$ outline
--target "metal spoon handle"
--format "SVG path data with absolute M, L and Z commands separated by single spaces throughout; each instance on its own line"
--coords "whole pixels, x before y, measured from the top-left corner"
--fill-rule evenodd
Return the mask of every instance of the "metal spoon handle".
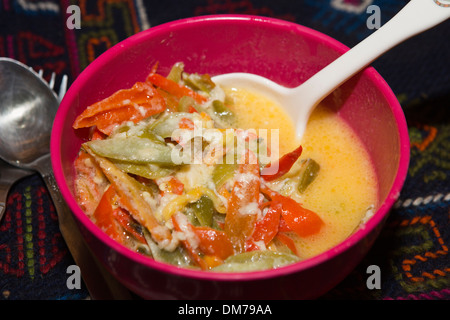
M 129 291 L 118 282 L 110 275 L 93 255 L 85 243 L 77 225 L 71 212 L 64 200 L 59 190 L 52 170 L 50 156 L 44 156 L 35 163 L 35 168 L 41 175 L 48 189 L 58 216 L 60 231 L 75 262 L 80 269 L 83 279 L 90 294 L 92 299 L 131 299 Z
M 450 18 L 450 7 L 445 7 L 440 5 L 434 0 L 412 0 L 390 20 L 380 28 L 333 62 L 313 76 L 302 85 L 294 90 L 296 95 L 304 100 L 308 97 L 308 101 L 303 102 L 314 107 L 315 103 L 320 101 L 337 87 L 344 81 L 368 65 L 385 52 L 407 39 L 431 28 Z

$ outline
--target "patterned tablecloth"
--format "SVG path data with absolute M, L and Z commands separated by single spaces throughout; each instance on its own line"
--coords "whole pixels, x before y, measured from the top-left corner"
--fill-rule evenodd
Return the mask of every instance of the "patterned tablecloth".
M 341 283 L 322 298 L 329 299 L 437 299 L 446 300 L 450 298 L 449 230 L 450 204 L 450 20 L 443 24 L 398 46 L 372 64 L 389 84 L 401 103 L 407 118 L 411 143 L 411 162 L 405 186 L 380 236 L 369 253 L 356 269 Z M 175 1 L 113 0 L 94 1 L 80 0 L 1 0 L 0 5 L 0 55 L 17 59 L 37 70 L 42 69 L 47 80 L 54 71 L 58 84 L 64 74 L 69 76 L 69 86 L 83 69 L 104 51 L 118 42 L 140 31 L 172 20 L 197 15 L 233 13 L 269 16 L 296 22 L 332 36 L 351 47 L 374 31 L 366 25 L 373 11 L 366 12 L 369 6 L 374 5 L 380 9 L 380 23 L 384 24 L 409 1 L 403 0 L 220 0 Z M 90 297 L 84 285 L 79 289 L 68 289 L 66 283 L 68 266 L 74 263 L 58 229 L 57 217 L 45 186 L 38 175 L 31 175 L 14 185 L 8 198 L 6 213 L 0 225 L 0 299 L 84 299 Z M 366 285 L 368 265 L 378 265 L 381 271 L 381 289 L 369 290 Z M 67 28 L 69 15 L 66 9 L 75 4 L 81 13 L 80 29 Z

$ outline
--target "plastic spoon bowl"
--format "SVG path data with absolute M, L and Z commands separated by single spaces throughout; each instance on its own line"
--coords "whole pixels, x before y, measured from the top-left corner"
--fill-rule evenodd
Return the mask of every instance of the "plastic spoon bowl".
M 450 1 L 424 0 L 411 0 L 403 9 L 382 27 L 299 86 L 295 88 L 288 88 L 280 85 L 264 77 L 248 73 L 232 73 L 224 74 L 213 77 L 213 81 L 223 86 L 245 89 L 258 93 L 267 97 L 284 108 L 295 122 L 297 135 L 300 140 L 304 133 L 310 114 L 314 109 L 324 98 L 345 81 L 368 65 L 381 55 L 396 45 L 417 34 L 429 29 L 450 18 Z

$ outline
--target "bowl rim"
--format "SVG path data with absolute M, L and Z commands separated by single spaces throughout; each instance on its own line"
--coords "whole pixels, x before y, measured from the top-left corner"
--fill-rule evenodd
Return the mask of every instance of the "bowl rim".
M 245 25 L 250 23 L 265 24 L 296 32 L 300 34 L 313 37 L 340 53 L 346 52 L 349 48 L 337 40 L 323 33 L 297 23 L 270 17 L 235 14 L 217 14 L 185 18 L 161 24 L 140 32 L 125 39 L 103 53 L 82 71 L 70 87 L 61 103 L 56 115 L 52 131 L 50 147 L 51 151 L 51 159 L 55 178 L 63 196 L 76 219 L 91 233 L 105 245 L 134 262 L 164 273 L 202 280 L 219 281 L 250 281 L 284 276 L 311 268 L 335 257 L 354 246 L 365 237 L 383 221 L 398 198 L 406 177 L 409 164 L 409 155 L 410 149 L 409 138 L 405 116 L 397 99 L 387 83 L 374 68 L 370 66 L 363 71 L 364 74 L 384 96 L 389 105 L 396 123 L 399 135 L 400 150 L 397 173 L 386 199 L 367 222 L 355 232 L 343 241 L 324 252 L 310 258 L 285 266 L 275 269 L 247 272 L 212 272 L 183 268 L 156 261 L 133 251 L 120 244 L 109 237 L 96 226 L 81 209 L 73 197 L 65 180 L 62 166 L 60 150 L 64 120 L 68 113 L 70 105 L 76 97 L 78 91 L 91 76 L 101 68 L 104 62 L 113 59 L 115 55 L 132 46 L 144 41 L 149 37 L 167 33 L 191 24 L 209 24 L 218 22 L 231 22 Z

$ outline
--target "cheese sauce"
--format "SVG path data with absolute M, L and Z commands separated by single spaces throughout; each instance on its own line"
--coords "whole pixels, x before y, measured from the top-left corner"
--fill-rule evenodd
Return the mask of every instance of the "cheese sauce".
M 303 238 L 297 238 L 296 244 L 300 258 L 308 258 L 323 252 L 345 240 L 358 226 L 369 210 L 378 203 L 377 184 L 376 176 L 369 157 L 363 145 L 349 126 L 334 113 L 320 105 L 314 111 L 308 123 L 306 131 L 301 143 L 303 147 L 302 159 L 313 158 L 320 166 L 320 171 L 317 177 L 304 193 L 300 194 L 291 186 L 287 185 L 282 181 L 271 184 L 272 188 L 292 197 L 305 207 L 317 213 L 324 221 L 325 225 L 318 234 Z M 280 156 L 300 146 L 300 141 L 296 138 L 294 123 L 281 107 L 263 97 L 241 89 L 232 89 L 226 88 L 225 93 L 234 103 L 230 107 L 238 117 L 233 127 L 247 129 L 279 129 L 280 149 Z

